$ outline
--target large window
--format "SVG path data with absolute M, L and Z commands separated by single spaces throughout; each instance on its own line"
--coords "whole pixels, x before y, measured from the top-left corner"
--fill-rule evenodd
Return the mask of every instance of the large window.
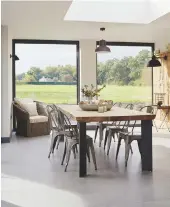
M 19 57 L 19 61 L 14 62 L 14 66 L 15 77 L 13 81 L 15 82 L 14 87 L 14 97 L 23 98 L 32 98 L 36 100 L 48 103 L 54 103 L 75 104 L 77 103 L 78 95 L 78 57 L 79 43 L 76 41 L 61 41 L 21 40 L 13 40 L 13 53 Z
M 109 99 L 114 101 L 112 102 L 137 103 L 152 103 L 152 69 L 146 67 L 148 61 L 151 57 L 154 49 L 154 44 L 134 43 L 118 43 L 108 42 L 107 45 L 111 49 L 111 53 L 103 54 L 97 54 L 97 84 L 100 85 L 106 84 L 106 87 L 101 93 L 100 99 Z

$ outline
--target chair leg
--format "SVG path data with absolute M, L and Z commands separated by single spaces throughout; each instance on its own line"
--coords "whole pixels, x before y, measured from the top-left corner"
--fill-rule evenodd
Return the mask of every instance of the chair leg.
M 153 119 L 152 123 L 154 127 L 155 127 L 157 132 L 158 132 L 158 127 L 156 125 L 155 121 Z
M 53 150 L 54 140 L 55 137 L 53 136 L 53 132 L 51 138 L 50 148 L 48 156 L 49 159 L 50 157 L 50 156 Z
M 105 134 L 104 147 L 104 151 L 106 146 L 106 145 L 109 132 L 109 130 L 107 128 Z
M 130 144 L 130 149 L 132 155 L 133 153 L 132 146 Z
M 61 165 L 63 165 L 65 159 L 67 147 L 67 145 L 66 140 L 64 146 L 64 151 L 62 160 Z
M 66 159 L 65 172 L 67 171 L 67 167 L 70 159 L 71 151 L 74 145 L 71 143 L 69 143 L 66 151 Z
M 128 137 L 125 141 L 125 167 L 127 167 L 128 157 L 129 159 L 130 145 Z
M 75 147 L 76 145 L 72 147 L 73 155 L 74 155 L 74 159 L 76 159 L 76 154 Z
M 58 149 L 60 143 L 61 137 L 62 136 L 58 136 L 58 138 L 56 144 L 56 146 L 57 144 L 56 149 Z
M 110 148 L 111 146 L 112 134 L 113 134 L 111 129 L 109 129 L 108 138 L 108 140 L 107 145 L 108 143 L 107 148 L 107 155 L 109 155 Z
M 53 146 L 52 153 L 54 153 L 54 150 L 59 138 L 59 136 L 57 134 L 54 138 Z
M 101 147 L 101 145 L 103 138 L 103 129 L 104 131 L 103 125 L 104 124 L 100 123 L 99 128 L 99 147 Z
M 77 154 L 78 152 L 78 148 L 76 144 L 75 149 Z
M 118 143 L 116 153 L 116 159 L 117 161 L 119 151 L 120 149 L 121 141 L 122 139 L 119 135 L 118 139 Z
M 91 151 L 93 161 L 95 168 L 96 171 L 97 169 L 97 165 L 96 160 L 95 151 L 92 139 L 89 139 L 88 142 L 89 142 L 89 146 Z
M 87 138 L 87 148 L 86 152 L 89 163 L 90 162 L 90 158 L 89 145 L 89 140 Z
M 95 132 L 94 143 L 96 142 L 97 135 L 99 128 L 99 126 L 97 124 Z

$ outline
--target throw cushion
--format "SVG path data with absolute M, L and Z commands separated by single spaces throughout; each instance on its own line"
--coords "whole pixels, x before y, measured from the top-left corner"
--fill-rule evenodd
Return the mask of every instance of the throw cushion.
M 47 104 L 40 102 L 36 102 L 37 104 L 37 110 L 39 115 L 48 116 L 48 113 L 46 108 L 47 106 Z
M 31 103 L 20 103 L 22 108 L 29 113 L 30 116 L 38 116 L 38 114 L 36 104 L 37 103 L 33 102 Z
M 46 116 L 42 116 L 38 115 L 40 116 L 32 116 L 28 119 L 30 119 L 30 123 L 37 123 L 48 122 L 48 117 Z

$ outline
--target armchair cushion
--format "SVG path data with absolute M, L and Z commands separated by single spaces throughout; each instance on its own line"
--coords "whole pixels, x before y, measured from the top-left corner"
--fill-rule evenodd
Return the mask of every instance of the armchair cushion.
M 37 115 L 39 116 L 30 116 L 29 121 L 30 119 L 30 123 L 37 123 L 48 122 L 48 117 L 47 116 L 43 116 Z
M 30 116 L 38 116 L 37 107 L 35 102 L 31 102 L 33 103 L 21 103 L 21 107 L 26 111 L 28 112 Z

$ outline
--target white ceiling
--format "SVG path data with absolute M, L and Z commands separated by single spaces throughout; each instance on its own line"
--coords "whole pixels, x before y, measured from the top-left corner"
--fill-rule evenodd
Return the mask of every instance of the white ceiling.
M 158 35 L 158 30 L 162 32 L 165 29 L 170 29 L 170 13 L 165 15 L 153 22 L 149 24 L 127 24 L 119 23 L 83 21 L 64 21 L 64 18 L 72 2 L 70 1 L 25 1 L 27 2 L 19 1 L 3 1 L 1 5 L 1 9 L 2 13 L 1 18 L 1 25 L 9 25 L 9 29 L 13 34 L 13 38 L 19 38 L 48 39 L 46 38 L 53 39 L 97 39 L 101 38 L 103 34 L 99 32 L 99 27 L 106 27 L 106 31 L 104 33 L 104 38 L 115 41 L 146 41 L 146 39 L 151 41 L 155 35 Z
M 108 0 L 91 0 L 93 1 L 87 0 L 86 1 L 80 0 L 73 0 L 73 1 L 67 12 L 67 13 L 64 19 L 66 20 L 77 21 L 84 21 L 101 22 L 124 23 L 147 24 L 164 15 L 169 12 L 170 12 L 170 1 L 168 0 Z

